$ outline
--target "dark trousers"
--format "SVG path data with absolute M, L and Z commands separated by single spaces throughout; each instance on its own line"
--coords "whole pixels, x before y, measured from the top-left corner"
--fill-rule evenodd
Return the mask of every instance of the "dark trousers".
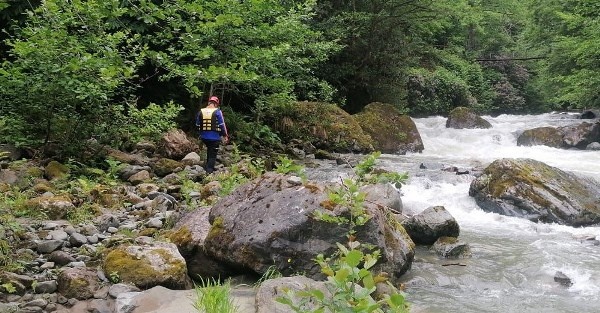
M 214 172 L 216 160 L 219 148 L 220 141 L 206 140 L 202 140 L 206 147 L 207 151 L 207 153 L 205 169 L 208 174 Z

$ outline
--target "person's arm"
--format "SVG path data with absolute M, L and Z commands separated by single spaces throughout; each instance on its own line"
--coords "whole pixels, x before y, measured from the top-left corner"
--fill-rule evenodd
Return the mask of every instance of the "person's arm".
M 221 132 L 220 130 L 220 135 L 225 138 L 225 142 L 226 144 L 229 140 L 229 137 L 223 114 L 224 113 L 220 110 L 219 109 L 217 116 L 217 121 L 219 125 Z

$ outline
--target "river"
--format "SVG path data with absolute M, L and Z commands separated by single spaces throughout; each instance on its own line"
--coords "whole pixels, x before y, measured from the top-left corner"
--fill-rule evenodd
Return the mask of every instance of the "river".
M 445 129 L 446 117 L 414 118 L 426 149 L 421 153 L 403 155 L 383 155 L 378 162 L 383 168 L 410 173 L 409 181 L 402 188 L 404 209 L 411 214 L 420 212 L 429 206 L 442 205 L 455 217 L 460 226 L 460 239 L 471 246 L 473 257 L 457 261 L 467 266 L 442 266 L 453 261 L 441 259 L 424 247 L 418 247 L 412 269 L 403 276 L 408 301 L 412 303 L 415 312 L 545 312 L 600 312 L 600 246 L 595 244 L 594 238 L 600 240 L 600 227 L 575 228 L 566 226 L 534 223 L 527 220 L 482 211 L 468 194 L 469 185 L 474 178 L 473 174 L 457 175 L 441 171 L 440 167 L 455 166 L 462 170 L 481 169 L 498 158 L 532 158 L 561 169 L 600 178 L 600 151 L 563 150 L 543 146 L 517 147 L 516 141 L 518 134 L 527 129 L 544 126 L 563 126 L 582 122 L 573 115 L 563 114 L 545 114 L 541 115 L 503 115 L 496 117 L 483 116 L 493 125 L 492 129 Z M 573 285 L 567 288 L 553 281 L 556 271 L 561 271 L 572 279 Z M 426 164 L 426 169 L 419 168 L 421 163 Z

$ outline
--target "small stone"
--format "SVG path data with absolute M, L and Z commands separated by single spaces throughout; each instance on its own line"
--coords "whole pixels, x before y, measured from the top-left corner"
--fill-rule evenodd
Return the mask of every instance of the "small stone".
M 68 307 L 69 306 L 71 307 L 78 303 L 78 300 L 74 298 L 69 298 L 66 303 Z
M 297 176 L 291 176 L 287 178 L 287 182 L 290 184 L 295 186 L 299 186 L 303 184 L 302 180 L 303 179 Z
M 46 309 L 45 307 L 46 312 L 53 312 L 57 310 L 57 305 L 54 303 L 49 303 L 46 307 Z
M 52 230 L 56 229 L 59 225 L 59 224 L 52 222 L 47 222 L 49 223 L 45 223 L 42 227 L 43 230 Z
M 64 228 L 64 231 L 69 235 L 70 235 L 76 232 L 76 230 L 72 225 L 68 225 L 68 226 Z
M 40 267 L 40 269 L 44 270 L 49 269 L 51 269 L 55 267 L 55 263 L 53 262 L 47 262 L 43 263 Z
M 60 304 L 64 304 L 68 303 L 68 299 L 65 297 L 61 295 L 59 295 L 56 302 Z
M 104 286 L 95 292 L 93 297 L 96 299 L 106 299 L 109 293 L 109 286 Z
M 49 232 L 49 237 L 50 235 L 51 239 L 57 240 L 64 241 L 68 239 L 68 235 L 65 231 L 61 230 L 54 230 Z
M 56 292 L 57 288 L 57 281 L 55 280 L 49 280 L 51 281 L 46 281 L 37 283 L 35 286 L 34 291 L 39 294 L 48 294 Z
M 69 240 L 70 244 L 74 247 L 79 247 L 85 244 L 87 244 L 87 237 L 79 233 L 74 233 L 70 236 Z
M 113 234 L 118 232 L 118 229 L 114 227 L 109 227 L 107 230 L 107 232 Z
M 158 218 L 153 218 L 149 220 L 148 221 L 146 224 L 147 227 L 160 229 L 161 227 L 162 229 L 163 224 L 162 220 Z
M 119 294 L 127 292 L 139 292 L 140 290 L 138 287 L 131 285 L 121 283 L 110 286 L 109 292 L 108 292 L 111 297 L 116 299 L 117 298 Z
M 72 262 L 66 265 L 67 267 L 78 268 L 85 268 L 86 266 L 85 262 L 79 261 L 75 261 L 77 262 Z
M 99 238 L 97 234 L 93 234 L 95 235 L 89 236 L 86 237 L 88 242 L 88 243 L 93 244 L 95 244 L 99 242 Z
M 42 299 L 35 299 L 33 300 L 32 300 L 23 304 L 22 307 L 36 307 L 45 308 L 48 303 L 46 300 Z
M 55 251 L 50 254 L 50 256 L 49 254 L 48 261 L 54 262 L 60 266 L 64 266 L 65 265 L 75 261 L 75 258 L 63 251 Z

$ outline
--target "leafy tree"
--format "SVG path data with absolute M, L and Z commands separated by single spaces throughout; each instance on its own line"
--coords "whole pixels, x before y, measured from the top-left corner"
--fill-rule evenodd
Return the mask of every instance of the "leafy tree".
M 597 14 L 600 10 L 600 3 L 593 1 L 582 1 L 568 0 L 564 1 L 552 0 L 545 1 L 531 0 L 529 4 L 531 21 L 527 30 L 527 41 L 530 49 L 547 58 L 539 61 L 540 76 L 536 84 L 547 99 L 556 106 L 571 108 L 600 107 L 600 102 L 600 54 L 600 18 Z
M 12 62 L 5 61 L 0 69 L 0 84 L 4 87 L 0 92 L 0 98 L 3 104 L 0 110 L 1 116 L 10 116 L 16 133 L 3 133 L 0 140 L 5 141 L 18 137 L 22 143 L 36 147 L 42 146 L 63 156 L 75 155 L 81 152 L 86 140 L 94 137 L 113 138 L 110 133 L 117 131 L 122 108 L 114 104 L 126 98 L 133 85 L 128 81 L 134 78 L 135 72 L 143 54 L 143 47 L 138 45 L 129 31 L 115 29 L 115 20 L 125 12 L 119 5 L 119 1 L 102 1 L 98 0 L 82 1 L 49 0 L 30 14 L 26 25 L 18 30 L 13 39 L 8 40 Z M 25 128 L 28 132 L 17 132 Z

